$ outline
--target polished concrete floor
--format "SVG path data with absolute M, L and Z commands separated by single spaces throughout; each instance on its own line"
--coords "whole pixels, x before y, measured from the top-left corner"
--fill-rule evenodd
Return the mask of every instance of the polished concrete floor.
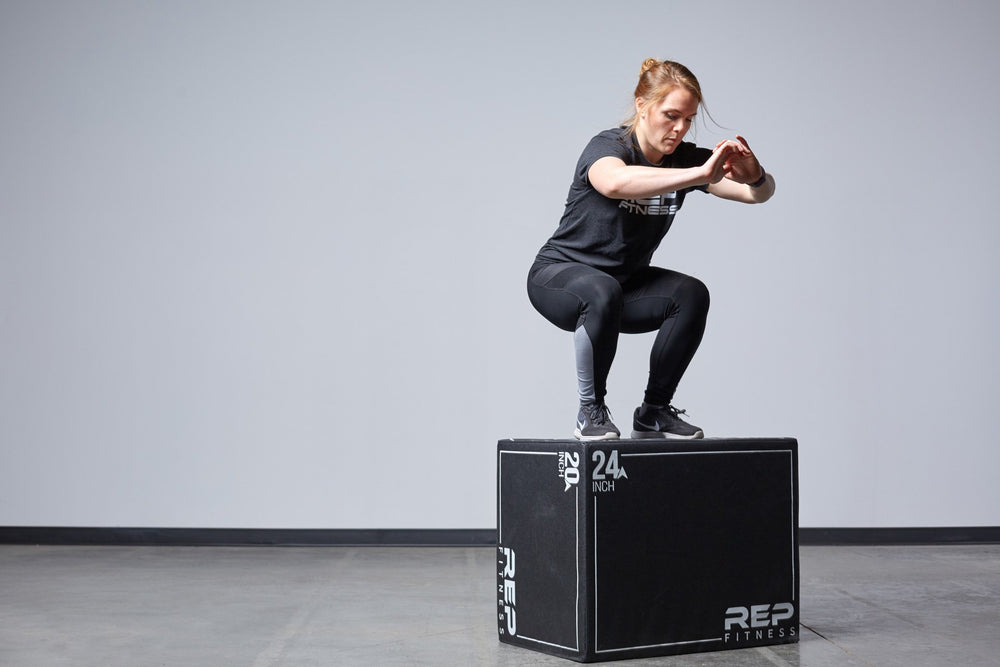
M 572 665 L 570 661 L 498 643 L 496 638 L 494 548 L 306 547 L 100 547 L 0 546 L 0 665 L 17 667 L 187 665 L 234 666 L 306 665 Z M 618 662 L 613 664 L 670 665 L 786 665 L 968 666 L 1000 665 L 1000 545 L 847 547 L 802 547 L 801 552 L 801 640 L 799 644 Z

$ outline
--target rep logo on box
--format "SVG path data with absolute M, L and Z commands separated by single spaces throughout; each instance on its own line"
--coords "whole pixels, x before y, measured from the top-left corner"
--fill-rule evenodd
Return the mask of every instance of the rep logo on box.
M 512 636 L 516 636 L 516 585 L 514 580 L 516 567 L 514 550 L 506 547 L 498 547 L 500 558 L 498 562 L 500 570 L 498 579 L 502 580 L 498 587 L 498 605 L 500 609 L 498 613 L 499 629 L 501 635 L 506 632 Z
M 768 640 L 796 636 L 798 628 L 796 624 L 784 626 L 780 624 L 794 616 L 795 607 L 791 602 L 756 605 L 748 607 L 739 606 L 729 607 L 726 611 L 726 617 L 724 623 L 724 643 L 736 642 L 734 643 Z

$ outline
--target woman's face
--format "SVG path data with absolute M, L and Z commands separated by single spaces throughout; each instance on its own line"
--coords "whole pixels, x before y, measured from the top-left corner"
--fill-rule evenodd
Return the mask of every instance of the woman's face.
M 698 109 L 698 99 L 691 91 L 682 87 L 675 87 L 660 102 L 647 104 L 641 99 L 636 100 L 637 112 L 639 116 L 636 133 L 640 146 L 646 158 L 653 163 L 658 163 L 664 156 L 672 153 L 681 142 L 692 124 Z

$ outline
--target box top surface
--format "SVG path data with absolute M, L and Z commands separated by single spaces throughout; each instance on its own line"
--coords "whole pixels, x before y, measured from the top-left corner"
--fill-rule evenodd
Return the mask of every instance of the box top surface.
M 788 437 L 775 437 L 773 438 L 708 438 L 693 440 L 649 439 L 617 439 L 590 441 L 582 441 L 574 439 L 502 439 L 497 442 L 498 449 L 508 449 L 518 451 L 565 449 L 618 449 L 626 451 L 660 451 L 683 452 L 766 449 L 797 450 L 797 439 Z

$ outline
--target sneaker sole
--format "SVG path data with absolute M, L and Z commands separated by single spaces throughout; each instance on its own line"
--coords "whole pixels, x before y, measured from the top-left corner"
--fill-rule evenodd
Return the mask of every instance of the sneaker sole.
M 684 435 L 662 432 L 638 431 L 634 431 L 630 434 L 632 439 L 665 439 L 692 440 L 705 438 L 702 430 L 698 430 L 697 432 L 691 435 Z
M 579 440 L 584 441 L 593 441 L 606 440 L 619 439 L 620 435 L 613 433 L 609 433 L 598 436 L 583 436 L 579 429 L 574 429 L 574 437 Z

